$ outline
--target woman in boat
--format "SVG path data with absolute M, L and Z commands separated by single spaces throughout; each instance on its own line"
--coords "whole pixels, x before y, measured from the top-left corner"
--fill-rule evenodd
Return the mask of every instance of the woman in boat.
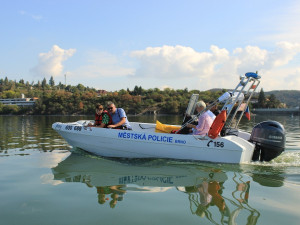
M 112 124 L 112 118 L 109 113 L 105 110 L 104 109 L 102 105 L 98 103 L 97 105 L 96 103 L 96 107 L 95 120 L 94 124 L 91 124 L 91 123 L 87 126 L 94 126 L 102 128 L 105 128 Z
M 124 109 L 120 108 L 116 108 L 115 104 L 112 102 L 108 102 L 107 104 L 107 108 L 109 112 L 110 116 L 111 114 L 113 124 L 108 126 L 108 128 L 120 129 L 127 130 L 132 130 L 132 129 L 130 125 L 125 112 Z
M 196 125 L 192 124 L 188 124 L 187 127 L 192 128 L 193 131 L 192 132 L 193 135 L 206 135 L 208 132 L 213 122 L 213 118 L 211 117 L 207 111 L 206 111 L 198 117 L 198 124 Z M 200 101 L 196 103 L 196 109 L 198 113 L 199 113 L 205 109 L 206 108 L 206 104 L 202 101 Z

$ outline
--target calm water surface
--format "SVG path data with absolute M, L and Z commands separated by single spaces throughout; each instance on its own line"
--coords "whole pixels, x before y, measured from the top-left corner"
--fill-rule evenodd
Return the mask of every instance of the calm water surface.
M 91 119 L 91 117 L 29 116 L 0 116 L 0 224 L 52 224 L 161 224 L 165 225 L 173 224 L 299 224 L 300 217 L 300 122 L 298 116 L 290 116 L 270 117 L 256 116 L 250 121 L 242 121 L 241 128 L 249 132 L 256 123 L 269 119 L 276 120 L 283 124 L 287 132 L 287 149 L 281 156 L 269 163 L 252 163 L 244 165 L 219 164 L 156 159 L 152 160 L 112 160 L 90 155 L 82 151 L 72 149 L 50 126 L 56 121 L 67 122 L 82 119 Z M 176 124 L 180 123 L 180 117 L 170 116 L 159 116 L 155 118 L 150 117 L 129 117 L 130 121 L 153 122 L 157 119 L 163 123 Z

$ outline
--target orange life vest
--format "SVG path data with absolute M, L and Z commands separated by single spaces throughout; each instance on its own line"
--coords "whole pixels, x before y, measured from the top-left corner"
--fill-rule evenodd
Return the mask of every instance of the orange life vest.
M 213 122 L 213 124 L 212 124 L 208 133 L 208 135 L 211 139 L 215 139 L 219 134 L 225 124 L 227 115 L 226 110 L 223 110 L 220 114 L 216 116 L 215 120 Z
M 107 114 L 109 116 L 109 120 L 108 124 L 105 125 L 106 128 L 108 126 L 106 125 L 111 125 L 112 123 L 112 118 L 110 114 L 105 110 L 99 115 L 96 113 L 95 116 L 95 124 L 93 125 L 98 126 L 100 126 L 102 122 L 103 116 L 105 114 Z

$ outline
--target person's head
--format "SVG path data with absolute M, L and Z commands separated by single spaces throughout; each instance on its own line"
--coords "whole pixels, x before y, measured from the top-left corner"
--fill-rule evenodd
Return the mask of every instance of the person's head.
M 103 106 L 102 105 L 98 103 L 99 104 L 96 104 L 95 110 L 96 108 L 96 113 L 100 115 L 103 111 Z
M 206 107 L 206 103 L 205 105 L 204 101 L 200 100 L 202 101 L 198 101 L 196 104 L 196 109 L 198 113 L 205 109 Z
M 218 107 L 216 103 L 215 105 L 213 105 L 210 109 L 210 111 L 215 112 L 213 111 L 217 110 Z M 210 101 L 209 104 L 210 105 L 214 103 L 214 101 Z
M 107 108 L 109 112 L 114 113 L 115 113 L 116 109 L 116 107 L 114 103 L 110 101 L 108 102 L 107 103 Z

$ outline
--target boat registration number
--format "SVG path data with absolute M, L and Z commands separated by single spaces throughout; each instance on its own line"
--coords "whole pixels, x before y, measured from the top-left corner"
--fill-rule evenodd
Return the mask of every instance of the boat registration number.
M 74 129 L 76 131 L 81 131 L 82 130 L 82 126 L 74 126 L 74 127 L 70 125 L 69 125 L 65 126 L 66 131 L 67 130 L 71 130 Z
M 213 141 L 211 140 L 207 143 L 207 147 L 212 147 L 223 148 L 224 146 L 224 142 L 217 141 Z

